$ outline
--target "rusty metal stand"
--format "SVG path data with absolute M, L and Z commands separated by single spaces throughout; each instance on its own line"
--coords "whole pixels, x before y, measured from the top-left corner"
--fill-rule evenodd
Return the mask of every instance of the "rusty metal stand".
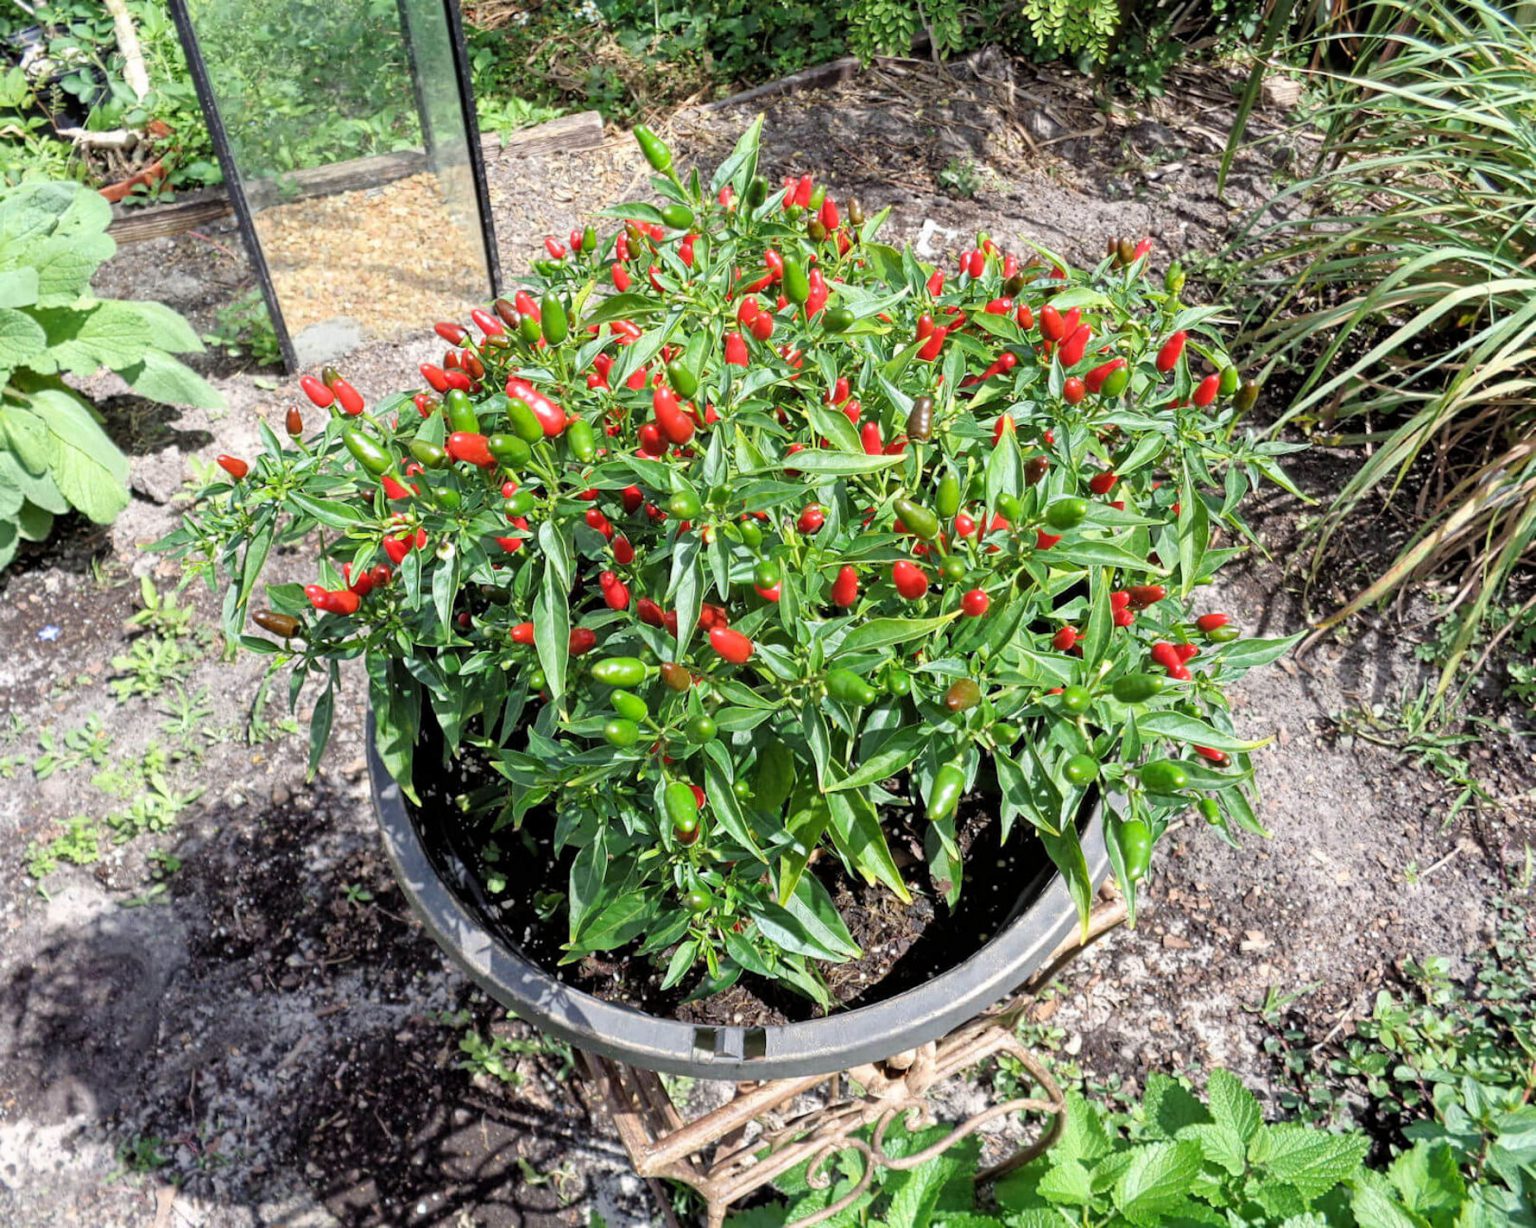
M 811 1187 L 824 1190 L 832 1181 L 826 1164 L 842 1150 L 861 1154 L 864 1169 L 854 1188 L 835 1203 L 795 1223 L 794 1228 L 808 1228 L 850 1206 L 868 1187 L 876 1166 L 900 1169 L 916 1168 L 995 1119 L 1019 1112 L 1049 1116 L 1032 1142 L 980 1175 L 989 1181 L 1033 1160 L 1058 1139 L 1065 1124 L 1066 1102 L 1057 1084 L 1014 1033 L 1036 992 L 1091 943 L 1126 920 L 1124 901 L 1106 891 L 1091 913 L 1088 930 L 1065 941 L 1017 994 L 944 1038 L 890 1058 L 837 1073 L 738 1085 L 731 1101 L 689 1122 L 682 1118 L 657 1074 L 583 1052 L 580 1057 L 598 1089 L 637 1173 L 651 1182 L 667 1220 L 676 1225 L 659 1178 L 677 1180 L 697 1190 L 707 1204 L 707 1228 L 720 1228 L 730 1205 L 807 1159 Z M 910 1131 L 934 1121 L 926 1093 L 939 1082 L 1005 1052 L 1019 1061 L 1044 1094 L 999 1103 L 957 1125 L 944 1139 L 915 1154 L 894 1157 L 885 1152 L 885 1133 L 900 1116 Z M 874 1127 L 867 1140 L 853 1135 L 866 1127 Z

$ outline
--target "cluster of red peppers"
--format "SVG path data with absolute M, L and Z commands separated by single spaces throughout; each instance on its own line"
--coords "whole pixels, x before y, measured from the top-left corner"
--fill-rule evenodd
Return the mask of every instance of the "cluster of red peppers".
M 937 836 L 931 853 L 959 883 L 952 825 L 964 796 L 993 761 L 1007 790 L 1015 772 L 1043 773 L 1069 799 L 1102 781 L 1133 798 L 1108 827 L 1117 869 L 1133 885 L 1168 814 L 1197 801 L 1212 822 L 1253 825 L 1223 778 L 1242 744 L 1208 723 L 1222 709 L 1215 669 L 1238 632 L 1225 614 L 1183 615 L 1192 587 L 1209 582 L 1211 537 L 1231 511 L 1213 485 L 1218 464 L 1236 465 L 1231 422 L 1258 397 L 1210 336 L 1207 312 L 1182 305 L 1176 265 L 1157 289 L 1147 276 L 1152 243 L 1113 240 L 1102 266 L 1087 275 L 1006 251 L 982 234 L 950 278 L 877 241 L 879 219 L 802 175 L 773 188 L 743 158 L 722 182 L 683 184 L 665 144 L 644 129 L 637 134 L 666 204 L 621 206 L 622 224 L 606 235 L 588 225 L 547 243 L 538 284 L 434 329 L 449 349 L 420 370 L 422 386 L 370 404 L 334 369 L 300 380 L 302 392 L 329 420 L 310 436 L 296 406 L 284 415 L 291 450 L 253 462 L 220 456 L 230 487 L 266 490 L 279 472 L 314 474 L 326 493 L 294 500 L 294 513 L 342 533 L 299 607 L 256 616 L 320 652 L 358 637 L 383 654 L 414 642 L 457 663 L 447 679 L 494 670 L 568 756 L 508 770 L 527 795 L 652 814 L 689 916 L 730 929 L 751 913 L 733 865 L 769 862 L 780 907 L 808 888 L 787 824 L 802 812 L 855 871 L 905 889 L 890 859 L 850 850 L 836 784 L 871 758 L 884 773 L 847 792 L 874 815 L 882 779 L 904 775 Z M 1158 754 L 1140 765 L 1116 763 L 1122 729 L 1145 708 L 1158 743 L 1210 729 L 1195 767 Z M 335 510 L 338 479 L 358 512 Z

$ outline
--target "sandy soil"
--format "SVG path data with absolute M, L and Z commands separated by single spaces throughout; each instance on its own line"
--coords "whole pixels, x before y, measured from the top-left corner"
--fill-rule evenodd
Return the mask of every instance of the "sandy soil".
M 262 663 L 197 654 L 179 682 L 208 711 L 177 719 L 174 693 L 115 701 L 142 574 L 172 588 L 178 570 L 140 549 L 174 524 L 173 496 L 215 452 L 252 449 L 260 418 L 276 424 L 290 396 L 283 380 L 212 357 L 205 363 L 230 400 L 221 415 L 166 412 L 121 396 L 108 403 L 112 423 L 133 456 L 135 501 L 111 531 L 74 528 L 0 577 L 0 709 L 17 721 L 0 743 L 0 1221 L 18 1226 L 481 1225 L 648 1221 L 656 1209 L 556 1046 L 509 1054 L 514 1084 L 459 1068 L 467 1028 L 527 1042 L 531 1034 L 477 996 L 408 918 L 381 855 L 365 793 L 359 677 L 348 671 L 333 746 L 315 782 L 304 784 L 301 738 L 245 739 Z M 1336 718 L 1349 706 L 1394 698 L 1421 678 L 1409 634 L 1384 623 L 1250 679 L 1238 693 L 1245 728 L 1277 737 L 1259 765 L 1271 838 L 1232 851 L 1201 830 L 1179 831 L 1156 869 L 1141 929 L 1113 936 L 1070 970 L 1049 1013 L 1095 1076 L 1139 1080 L 1147 1071 L 1231 1066 L 1264 1090 L 1274 1086 L 1254 1008 L 1268 990 L 1317 986 L 1296 1008 L 1317 1036 L 1356 1017 L 1404 958 L 1469 955 L 1486 936 L 1486 900 L 1506 889 L 1533 831 L 1531 750 L 1493 732 L 1474 752 L 1479 776 L 1510 809 L 1446 825 L 1447 787 L 1390 749 L 1338 736 Z M 1255 151 L 1240 161 L 1227 205 L 1211 188 L 1232 85 L 1218 73 L 1191 75 L 1143 115 L 1104 115 L 1065 77 L 1011 78 L 1001 61 L 982 60 L 977 75 L 905 64 L 769 105 L 768 170 L 826 168 L 834 190 L 893 207 L 893 232 L 945 253 L 978 228 L 1012 244 L 1026 235 L 1081 258 L 1117 233 L 1156 235 L 1161 257 L 1210 249 L 1236 204 L 1256 203 L 1284 158 Z M 596 207 L 643 192 L 643 169 L 626 138 L 601 149 L 491 165 L 504 266 L 525 269 L 546 232 L 561 234 Z M 166 300 L 203 326 L 250 281 L 235 235 L 227 228 L 126 248 L 98 279 L 103 293 Z M 96 863 L 28 877 L 28 844 L 57 836 L 71 817 L 121 814 L 111 775 L 148 757 L 171 792 L 203 791 L 164 828 L 112 845 Z M 1220 602 L 1252 630 L 1278 635 L 1302 623 L 1286 572 L 1301 510 L 1289 497 L 1269 496 L 1257 517 L 1271 551 L 1224 579 Z M 442 345 L 431 337 L 359 349 L 341 367 L 370 394 L 403 382 Z M 712 162 L 747 118 L 729 110 L 678 116 L 671 127 L 681 155 Z M 103 759 L 37 775 L 38 732 L 79 730 L 97 718 Z M 1317 453 L 1297 467 L 1309 491 L 1335 490 L 1349 459 Z M 977 195 L 959 200 L 938 186 L 970 164 Z M 196 595 L 203 626 L 217 622 L 213 600 Z M 168 875 L 153 853 L 181 860 Z

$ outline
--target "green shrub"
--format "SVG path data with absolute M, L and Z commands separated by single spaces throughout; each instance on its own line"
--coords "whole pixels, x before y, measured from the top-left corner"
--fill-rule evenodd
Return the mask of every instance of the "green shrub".
M 1376 502 L 1399 503 L 1411 528 L 1395 561 L 1323 625 L 1336 624 L 1416 581 L 1439 575 L 1455 586 L 1450 606 L 1460 621 L 1440 684 L 1442 694 L 1510 576 L 1536 556 L 1536 397 L 1532 338 L 1536 333 L 1536 213 L 1536 33 L 1491 3 L 1416 3 L 1376 0 L 1369 35 L 1347 47 L 1359 66 L 1352 75 L 1317 75 L 1322 104 L 1306 118 L 1325 132 L 1314 168 L 1251 219 L 1234 244 L 1234 254 L 1260 244 L 1258 257 L 1229 265 L 1234 285 L 1251 286 L 1247 339 L 1272 369 L 1299 369 L 1302 381 L 1281 421 L 1304 423 L 1343 445 L 1371 449 L 1319 525 L 1315 577 L 1335 540 L 1358 540 Z M 1321 57 L 1347 39 L 1331 34 L 1317 43 Z
M 0 191 L 0 521 L 0 568 L 12 561 L 20 539 L 41 540 L 49 534 L 54 516 L 73 509 L 100 523 L 109 523 L 128 502 L 126 459 L 103 431 L 95 408 L 66 384 L 64 376 L 88 377 L 105 368 L 118 372 L 136 392 L 153 400 L 207 406 L 221 404 L 219 393 L 170 355 L 203 348 L 181 316 L 158 303 L 96 299 L 90 288 L 91 276 L 116 248 L 105 232 L 112 210 L 98 194 L 69 183 L 30 183 Z

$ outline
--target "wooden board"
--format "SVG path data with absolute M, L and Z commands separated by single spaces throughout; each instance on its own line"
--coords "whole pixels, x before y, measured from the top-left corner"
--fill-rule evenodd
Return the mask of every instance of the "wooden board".
M 374 156 L 296 171 L 282 178 L 281 196 L 273 183 L 247 186 L 255 207 L 306 197 L 333 194 L 408 177 L 427 168 L 425 156 L 415 152 Z M 233 215 L 227 193 L 218 188 L 201 191 L 170 204 L 125 210 L 118 208 L 108 232 L 118 243 L 130 243 L 182 233 Z M 482 150 L 489 160 L 512 154 L 524 157 L 553 152 L 592 149 L 602 144 L 604 137 L 601 115 L 588 110 L 510 133 L 504 141 L 496 132 L 481 135 Z

